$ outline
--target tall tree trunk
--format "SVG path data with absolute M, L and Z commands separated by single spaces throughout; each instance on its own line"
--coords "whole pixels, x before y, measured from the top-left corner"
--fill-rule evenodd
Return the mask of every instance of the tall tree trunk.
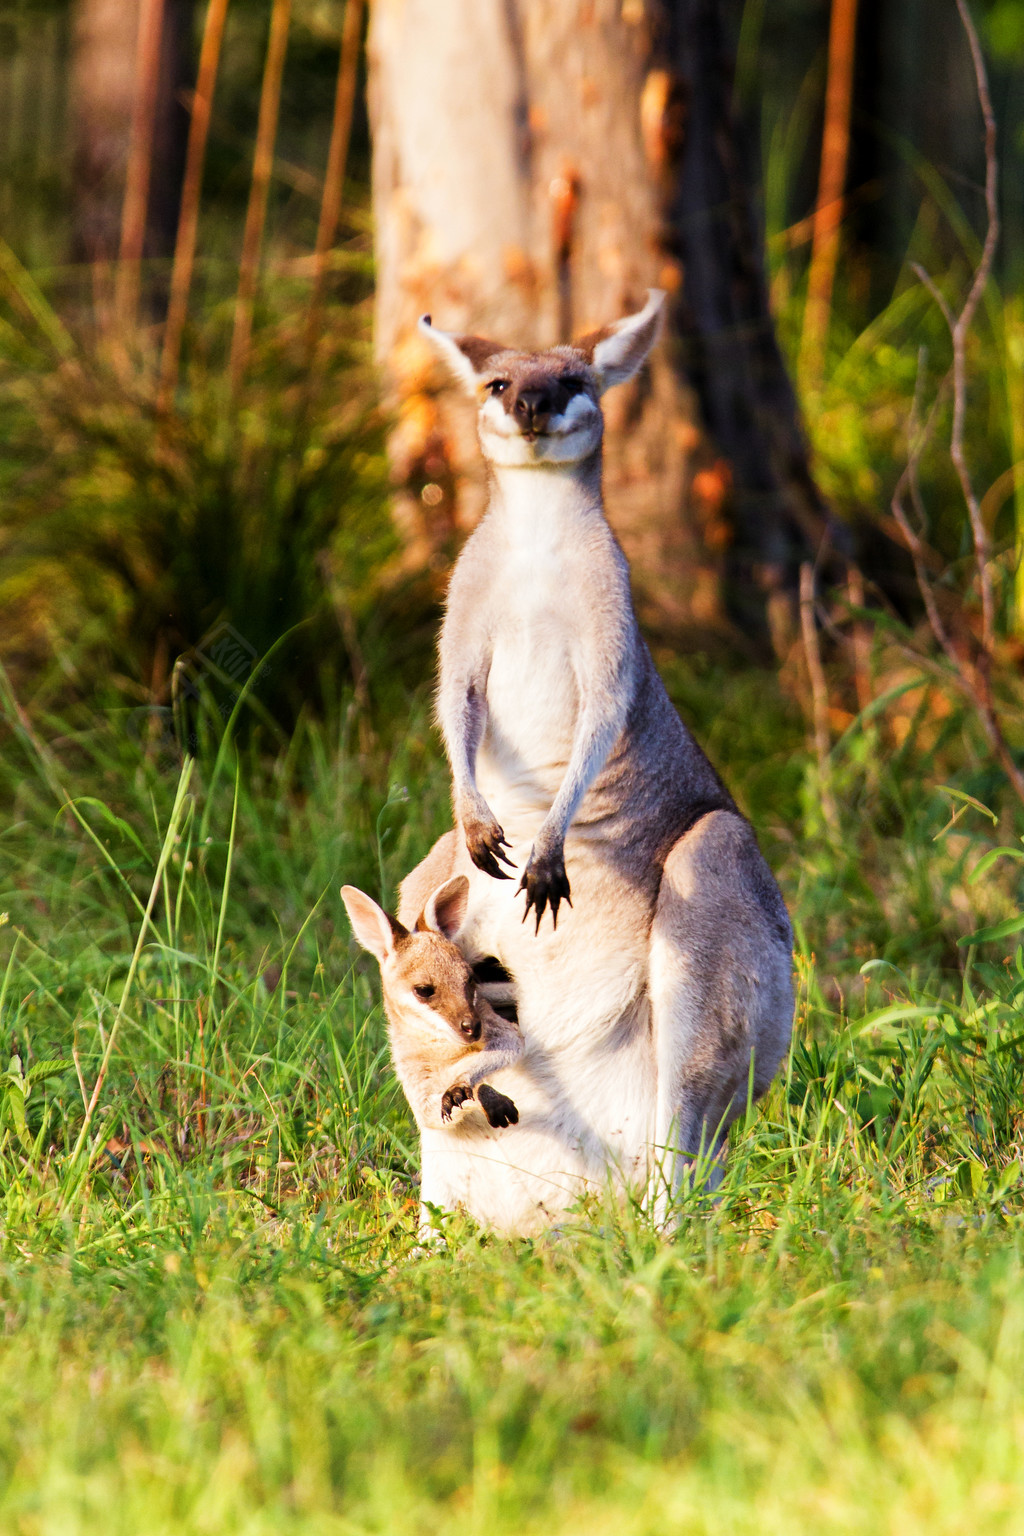
M 786 526 L 779 558 L 793 569 L 791 492 L 779 477 L 809 477 L 795 405 L 768 316 L 759 240 L 731 115 L 731 77 L 716 4 L 706 0 L 474 0 L 374 0 L 370 40 L 370 90 L 378 267 L 376 343 L 397 416 L 392 451 L 399 514 L 412 562 L 444 559 L 445 544 L 476 521 L 484 499 L 471 410 L 439 376 L 413 328 L 425 310 L 445 329 L 470 329 L 521 345 L 548 345 L 641 306 L 648 286 L 666 287 L 673 296 L 669 337 L 646 375 L 607 400 L 606 494 L 610 513 L 643 588 L 647 617 L 676 625 L 720 620 L 728 533 L 722 511 L 731 478 L 740 497 L 754 497 L 761 522 L 779 518 Z
M 785 649 L 802 558 L 818 548 L 827 527 L 836 543 L 843 543 L 814 480 L 799 405 L 777 339 L 769 303 L 761 228 L 754 191 L 760 185 L 754 149 L 735 113 L 732 57 L 721 0 L 665 0 L 658 12 L 657 45 L 670 80 L 669 97 L 676 105 L 665 121 L 678 122 L 665 175 L 663 239 L 678 260 L 685 277 L 676 314 L 684 367 L 697 392 L 706 429 L 731 466 L 733 481 L 729 606 L 745 631 L 760 620 L 763 602 L 776 648 Z
M 391 383 L 399 420 L 392 445 L 399 511 L 415 559 L 430 558 L 447 536 L 472 526 L 482 509 L 483 493 L 471 408 L 446 386 L 413 332 L 416 317 L 427 310 L 447 329 L 473 329 L 519 345 L 549 345 L 641 306 L 648 286 L 676 287 L 679 270 L 663 253 L 653 140 L 645 134 L 640 108 L 651 67 L 650 28 L 642 5 L 573 0 L 542 6 L 527 0 L 375 0 L 370 39 L 370 79 L 378 256 L 377 347 Z M 706 557 L 691 520 L 681 517 L 699 438 L 693 396 L 667 348 L 661 348 L 647 377 L 608 397 L 606 492 L 612 519 L 657 610 L 674 621 L 717 617 L 719 556 Z

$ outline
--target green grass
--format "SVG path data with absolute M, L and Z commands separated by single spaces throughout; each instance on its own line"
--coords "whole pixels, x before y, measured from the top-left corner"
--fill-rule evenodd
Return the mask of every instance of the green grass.
M 1020 858 L 1009 811 L 998 825 L 953 792 L 975 794 L 986 766 L 968 717 L 912 716 L 899 749 L 878 722 L 864 722 L 834 755 L 844 825 L 838 843 L 821 829 L 801 722 L 768 674 L 731 677 L 707 659 L 665 665 L 676 696 L 760 827 L 798 922 L 798 1008 L 793 1053 L 766 1099 L 736 1130 L 721 1199 L 686 1198 L 675 1238 L 656 1234 L 643 1210 L 609 1201 L 582 1208 L 564 1230 L 534 1242 L 500 1242 L 452 1219 L 436 1252 L 417 1248 L 415 1129 L 388 1066 L 375 972 L 352 945 L 336 890 L 347 879 L 386 896 L 445 823 L 447 782 L 423 697 L 410 695 L 400 724 L 361 733 L 352 709 L 271 753 L 215 736 L 211 700 L 199 760 L 184 772 L 169 742 L 120 734 L 117 714 L 25 725 L 9 698 L 0 791 L 7 813 L 0 842 L 0 1016 L 13 1063 L 1 1117 L 0 1529 L 23 1532 L 410 1532 L 917 1531 L 1024 1530 L 1024 1338 L 1022 1116 L 1024 956 L 1016 935 L 962 945 L 982 925 L 1010 927 L 1020 907 Z M 84 1140 L 84 1103 L 109 1048 L 110 1067 Z M 143 928 L 162 849 L 167 879 Z

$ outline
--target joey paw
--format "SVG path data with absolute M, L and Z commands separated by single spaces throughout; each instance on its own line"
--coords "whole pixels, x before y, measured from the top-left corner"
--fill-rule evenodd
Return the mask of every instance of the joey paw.
M 473 1088 L 466 1084 L 458 1083 L 451 1086 L 442 1096 L 441 1114 L 444 1121 L 449 1121 L 455 1109 L 459 1108 L 474 1097 Z
M 504 851 L 509 845 L 499 824 L 493 820 L 472 819 L 464 821 L 464 833 L 468 850 L 473 863 L 479 868 L 496 879 L 511 879 L 510 875 L 500 867 L 499 861 L 513 870 L 514 866 Z
M 484 1111 L 490 1125 L 495 1128 L 504 1128 L 519 1122 L 519 1112 L 514 1102 L 485 1083 L 480 1085 L 477 1090 L 477 1097 L 481 1107 Z
M 526 891 L 526 908 L 523 918 L 525 923 L 532 906 L 536 912 L 536 924 L 535 933 L 539 933 L 540 922 L 546 908 L 550 906 L 554 927 L 557 928 L 558 908 L 563 898 L 571 908 L 570 887 L 565 868 L 563 854 L 560 848 L 557 852 L 545 855 L 532 853 L 518 890 Z

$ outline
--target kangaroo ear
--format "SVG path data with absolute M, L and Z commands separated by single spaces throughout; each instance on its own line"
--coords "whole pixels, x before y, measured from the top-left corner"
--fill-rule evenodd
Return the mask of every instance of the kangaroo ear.
M 368 896 L 353 886 L 343 886 L 340 893 L 345 905 L 356 940 L 383 964 L 395 951 L 397 938 L 405 934 L 405 930 Z
M 651 289 L 644 310 L 579 340 L 575 345 L 587 354 L 597 375 L 600 392 L 631 378 L 643 364 L 658 337 L 665 296 L 664 290 Z
M 444 359 L 453 374 L 471 394 L 475 394 L 479 378 L 479 372 L 489 358 L 508 349 L 501 344 L 478 336 L 444 332 L 432 327 L 430 315 L 423 315 L 418 322 L 418 330 Z
M 457 875 L 435 890 L 428 900 L 421 916 L 417 923 L 417 929 L 429 929 L 440 933 L 451 942 L 464 923 L 468 904 L 469 880 L 465 875 Z

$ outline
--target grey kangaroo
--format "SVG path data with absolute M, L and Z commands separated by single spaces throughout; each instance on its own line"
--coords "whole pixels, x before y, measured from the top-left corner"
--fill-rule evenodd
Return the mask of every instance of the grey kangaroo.
M 491 475 L 490 505 L 453 569 L 441 638 L 438 714 L 451 767 L 455 825 L 403 884 L 400 917 L 442 880 L 460 870 L 469 876 L 468 909 L 457 940 L 470 963 L 492 956 L 514 977 L 525 1054 L 507 1073 L 521 1121 L 502 1136 L 489 1187 L 468 1193 L 449 1177 L 443 1195 L 493 1225 L 525 1233 L 550 1221 L 585 1189 L 615 1179 L 633 1187 L 655 1180 L 662 1216 L 695 1153 L 720 1154 L 729 1121 L 768 1086 L 789 1039 L 792 1015 L 790 924 L 780 893 L 748 823 L 674 710 L 637 626 L 625 558 L 605 519 L 601 482 L 602 393 L 639 370 L 657 336 L 663 295 L 652 293 L 644 310 L 571 344 L 528 354 L 476 336 L 448 335 L 421 320 L 421 329 L 478 402 L 479 438 Z

